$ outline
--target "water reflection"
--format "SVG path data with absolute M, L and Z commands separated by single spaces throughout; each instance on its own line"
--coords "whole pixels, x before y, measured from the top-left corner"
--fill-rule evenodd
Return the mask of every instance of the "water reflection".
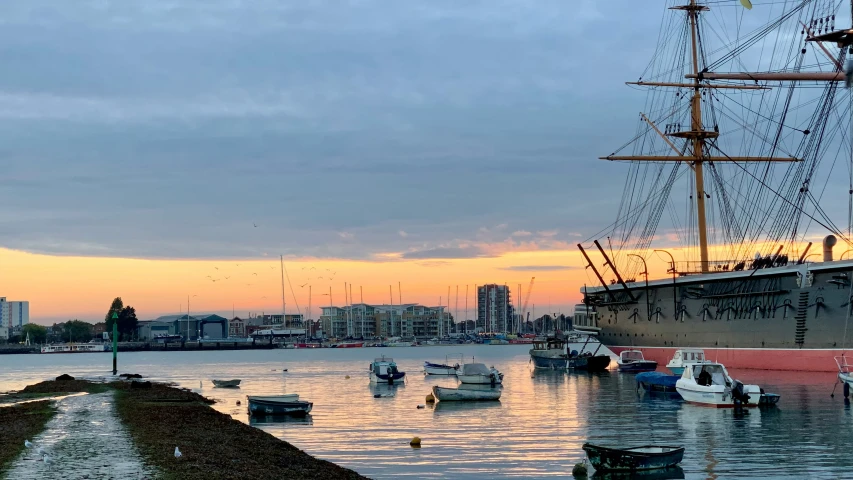
M 672 468 L 657 470 L 620 473 L 613 472 L 603 473 L 597 472 L 590 478 L 604 480 L 629 480 L 633 479 L 642 480 L 666 480 L 685 479 L 685 472 L 679 467 L 672 467 Z
M 302 417 L 287 415 L 252 415 L 249 419 L 249 424 L 253 426 L 275 424 L 305 425 L 309 425 L 313 424 L 313 417 L 309 414 Z
M 528 363 L 528 346 L 465 346 L 465 357 L 499 368 L 505 375 L 500 402 L 442 403 L 419 409 L 433 385 L 451 388 L 460 386 L 454 377 L 422 376 L 423 360 L 445 358 L 447 348 L 435 347 L 384 349 L 408 375 L 405 385 L 369 385 L 367 366 L 378 355 L 375 349 L 320 349 L 225 352 L 136 352 L 118 355 L 120 372 L 139 373 L 155 381 L 170 381 L 218 400 L 214 408 L 289 442 L 308 453 L 346 466 L 372 478 L 424 477 L 469 478 L 570 478 L 572 466 L 585 457 L 580 445 L 586 442 L 617 446 L 656 444 L 684 445 L 686 449 L 682 465 L 684 478 L 791 478 L 842 478 L 853 468 L 847 440 L 853 437 L 853 412 L 840 395 L 829 397 L 836 380 L 834 374 L 744 371 L 731 375 L 783 395 L 776 409 L 750 409 L 742 415 L 731 410 L 701 407 L 670 399 L 637 395 L 636 378 L 616 372 L 534 371 Z M 109 354 L 4 356 L 0 369 L 0 391 L 18 390 L 31 383 L 67 373 L 77 377 L 102 377 L 112 368 Z M 254 421 L 248 417 L 246 395 L 276 395 L 294 392 L 315 405 L 308 420 Z M 216 378 L 242 378 L 241 389 L 213 388 L 209 380 Z M 423 439 L 422 448 L 416 451 L 407 444 L 416 435 Z M 375 393 L 394 394 L 377 400 Z

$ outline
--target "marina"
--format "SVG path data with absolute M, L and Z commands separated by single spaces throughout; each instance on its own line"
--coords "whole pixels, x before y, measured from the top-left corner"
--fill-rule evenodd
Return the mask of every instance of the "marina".
M 676 399 L 637 395 L 636 375 L 610 370 L 600 373 L 540 370 L 529 365 L 528 345 L 496 347 L 476 344 L 464 348 L 464 355 L 499 367 L 505 378 L 499 401 L 441 402 L 417 410 L 433 387 L 458 388 L 460 384 L 451 377 L 414 375 L 402 386 L 382 386 L 383 398 L 374 398 L 365 366 L 374 360 L 373 349 L 314 349 L 213 352 L 130 352 L 121 356 L 121 370 L 143 374 L 146 380 L 172 382 L 218 401 L 211 407 L 281 438 L 310 454 L 375 478 L 393 478 L 403 475 L 422 476 L 437 473 L 451 478 L 501 478 L 534 477 L 571 478 L 572 466 L 584 459 L 583 442 L 606 446 L 689 445 L 680 466 L 686 479 L 706 478 L 708 474 L 732 478 L 748 470 L 752 475 L 776 478 L 840 478 L 853 467 L 845 443 L 850 433 L 845 420 L 852 412 L 837 388 L 835 398 L 829 397 L 838 379 L 834 373 L 731 370 L 729 374 L 782 395 L 777 405 L 769 409 L 750 409 L 745 413 L 694 405 Z M 0 391 L 15 390 L 61 371 L 77 376 L 98 377 L 107 373 L 100 355 L 35 355 L 25 364 L 0 366 Z M 249 416 L 246 396 L 282 395 L 294 392 L 314 405 L 305 418 L 271 415 Z M 401 370 L 418 371 L 425 359 L 445 358 L 448 346 L 395 350 L 394 359 Z M 241 378 L 240 389 L 213 389 L 209 378 Z M 417 434 L 424 442 L 418 451 L 408 448 L 407 442 Z M 793 449 L 810 455 L 807 463 L 787 453 Z M 353 425 L 359 425 L 360 442 L 349 442 Z M 288 365 L 288 375 L 281 375 L 281 365 Z M 840 425 L 836 428 L 813 428 L 817 425 Z

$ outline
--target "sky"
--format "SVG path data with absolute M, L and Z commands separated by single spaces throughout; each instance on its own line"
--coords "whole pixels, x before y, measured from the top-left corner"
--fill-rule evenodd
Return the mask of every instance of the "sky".
M 569 312 L 590 278 L 574 245 L 614 221 L 623 183 L 625 166 L 599 160 L 631 136 L 645 96 L 623 86 L 641 72 L 653 50 L 658 28 L 665 5 L 625 0 L 451 1 L 309 0 L 167 0 L 154 2 L 26 0 L 0 3 L 0 203 L 0 294 L 12 300 L 30 300 L 32 321 L 46 324 L 67 319 L 100 320 L 115 295 L 134 306 L 142 320 L 185 310 L 188 294 L 193 312 L 278 312 L 281 308 L 280 254 L 288 268 L 287 309 L 307 307 L 310 284 L 313 306 L 327 304 L 330 285 L 335 304 L 343 304 L 344 282 L 363 288 L 365 302 L 387 302 L 389 284 L 405 303 L 447 304 L 447 287 L 495 283 L 526 287 L 536 277 L 530 301 L 539 311 Z M 312 269 L 335 274 L 333 280 L 310 275 Z

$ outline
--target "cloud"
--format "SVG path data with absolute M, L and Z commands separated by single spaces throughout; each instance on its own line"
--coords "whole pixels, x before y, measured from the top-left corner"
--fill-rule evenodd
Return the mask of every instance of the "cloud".
M 405 238 L 409 236 L 409 234 L 403 230 L 399 230 L 398 233 L 399 236 Z
M 532 235 L 532 233 L 528 231 L 523 230 L 519 230 L 512 233 L 513 238 L 514 237 L 528 237 Z
M 451 262 L 447 261 L 439 260 L 435 260 L 433 261 L 429 261 L 417 262 L 417 265 L 425 267 L 442 267 L 447 266 L 451 264 Z
M 552 265 L 533 265 L 531 266 L 516 266 L 502 267 L 501 270 L 518 271 L 526 272 L 549 271 L 573 270 L 579 268 L 574 266 Z
M 354 234 L 349 232 L 339 232 L 337 233 L 340 238 L 347 240 L 354 238 Z
M 489 256 L 478 247 L 472 246 L 464 247 L 439 247 L 421 250 L 406 252 L 400 256 L 404 259 L 463 259 L 487 257 Z

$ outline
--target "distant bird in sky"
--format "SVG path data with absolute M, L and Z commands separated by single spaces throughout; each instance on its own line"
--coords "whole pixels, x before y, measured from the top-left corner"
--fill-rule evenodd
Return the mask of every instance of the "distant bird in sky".
M 175 458 L 179 458 L 182 457 L 182 454 L 178 447 L 176 446 L 174 453 Z
M 212 279 L 212 282 L 216 283 L 214 282 L 218 281 L 216 279 Z
M 302 267 L 301 270 L 305 270 L 306 267 Z
M 333 275 L 336 275 L 337 272 L 332 272 Z
M 217 270 L 218 270 L 218 267 L 213 267 Z
M 268 298 L 265 296 L 260 297 L 263 299 Z
M 274 269 L 277 267 L 273 266 L 270 266 L 270 269 Z
M 239 263 L 235 265 L 238 267 L 241 265 Z
M 231 276 L 228 276 L 224 277 L 226 280 L 231 278 L 229 277 Z
M 304 286 L 308 285 L 308 283 L 304 284 L 299 286 L 302 288 L 304 288 Z
M 254 273 L 252 274 L 257 276 L 257 273 Z
M 317 277 L 318 279 L 322 279 L 325 277 L 319 276 L 321 277 Z
M 248 283 L 245 285 L 250 286 L 254 284 Z
M 310 270 L 314 270 L 317 268 L 312 266 L 310 269 Z
M 253 226 L 256 228 L 259 226 L 257 224 L 253 222 Z
M 331 272 L 331 270 L 330 269 L 326 269 L 327 272 Z

